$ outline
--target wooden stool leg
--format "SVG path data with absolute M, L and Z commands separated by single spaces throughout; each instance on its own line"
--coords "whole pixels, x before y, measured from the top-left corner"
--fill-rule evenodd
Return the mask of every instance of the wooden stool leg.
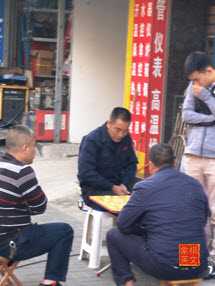
M 180 280 L 165 280 L 167 281 L 163 280 L 161 283 L 161 286 L 177 286 L 181 285 L 186 286 L 198 286 L 198 282 L 202 282 L 204 280 L 201 278 L 196 278 L 196 279 Z
M 9 277 L 8 280 L 6 283 L 7 286 L 14 286 L 14 284 L 10 279 Z
M 17 286 L 23 286 L 22 284 L 17 277 L 13 273 L 14 269 L 15 269 L 19 262 L 17 261 L 10 266 L 10 267 L 6 264 L 8 263 L 2 263 L 2 269 L 5 269 L 0 271 L 3 277 L 1 280 L 0 285 L 1 286 L 5 285 L 6 282 L 8 286 L 12 286 L 15 284 L 9 279 L 11 278 L 15 282 Z

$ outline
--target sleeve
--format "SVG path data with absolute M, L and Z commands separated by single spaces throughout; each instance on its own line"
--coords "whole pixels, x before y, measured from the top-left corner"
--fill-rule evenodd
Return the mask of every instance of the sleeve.
M 213 119 L 215 119 L 215 97 L 211 95 L 211 93 L 208 89 L 204 88 L 200 93 L 198 97 L 201 100 L 206 104 L 207 104 L 208 107 L 213 115 Z
M 22 197 L 27 203 L 26 206 L 28 209 L 29 215 L 35 215 L 44 213 L 46 209 L 47 202 L 47 198 L 45 194 L 38 183 L 35 173 L 31 166 L 24 166 L 26 167 L 22 169 L 20 173 L 20 178 L 18 182 Z
M 198 98 L 206 103 L 213 114 L 209 115 L 204 114 L 196 112 L 195 111 L 195 96 L 192 91 L 192 82 L 191 82 L 188 88 L 186 96 L 183 104 L 182 113 L 182 118 L 184 122 L 190 124 L 194 124 L 206 122 L 213 122 L 215 119 L 215 106 L 212 108 L 211 104 L 212 100 L 214 105 L 215 105 L 215 99 L 211 97 L 210 91 L 204 88 L 201 92 Z M 211 110 L 212 109 L 214 109 L 214 112 Z
M 135 186 L 131 196 L 128 202 L 127 203 L 120 212 L 118 216 L 117 223 L 118 228 L 124 233 L 131 233 L 139 235 L 142 235 L 144 232 L 143 227 L 140 222 L 140 221 L 143 216 L 145 212 L 145 205 L 146 201 L 144 197 L 144 193 L 141 186 L 141 190 L 138 186 L 138 182 Z
M 124 173 L 122 179 L 122 183 L 127 186 L 131 183 L 135 176 L 137 168 L 137 165 L 138 161 L 133 148 L 131 139 L 130 138 L 129 150 L 129 154 L 126 167 L 125 166 Z
M 99 151 L 99 147 L 97 143 L 93 140 L 87 137 L 85 137 L 82 141 L 79 153 L 78 166 L 78 177 L 81 184 L 83 182 L 88 184 L 93 187 L 98 188 L 112 189 L 113 185 L 110 181 L 101 175 L 100 174 L 97 169 L 96 162 L 97 155 Z

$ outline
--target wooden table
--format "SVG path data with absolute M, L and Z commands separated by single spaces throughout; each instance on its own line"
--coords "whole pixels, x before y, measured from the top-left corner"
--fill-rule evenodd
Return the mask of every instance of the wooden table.
M 109 211 L 109 212 L 114 213 L 116 214 L 120 212 L 120 211 L 127 202 L 128 201 L 130 197 L 129 195 L 121 196 L 111 196 L 105 195 L 107 196 L 91 196 L 89 197 L 90 199 L 91 200 Z

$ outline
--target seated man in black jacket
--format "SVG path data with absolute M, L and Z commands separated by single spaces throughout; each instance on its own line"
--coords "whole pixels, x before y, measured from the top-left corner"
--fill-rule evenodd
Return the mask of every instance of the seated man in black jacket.
M 129 127 L 131 120 L 131 114 L 127 109 L 120 107 L 116 107 L 112 112 L 109 120 L 104 124 L 83 137 L 80 148 L 78 166 L 78 177 L 80 184 L 84 201 L 89 206 L 98 209 L 98 205 L 89 200 L 89 196 L 94 195 L 125 195 L 130 194 L 129 186 L 133 181 L 135 176 L 137 160 L 132 144 L 132 140 L 129 131 Z
M 207 197 L 200 183 L 195 179 L 179 171 L 174 168 L 174 153 L 171 147 L 167 144 L 156 144 L 149 150 L 149 169 L 152 176 L 136 184 L 135 185 L 130 199 L 119 214 L 117 222 L 117 227 L 111 229 L 107 234 L 107 244 L 111 262 L 113 277 L 117 285 L 131 286 L 135 286 L 135 278 L 130 267 L 130 261 L 138 266 L 146 273 L 160 280 L 177 280 L 197 278 L 202 276 L 207 269 L 207 265 L 208 251 L 204 229 L 208 216 L 208 202 Z M 179 244 L 183 251 L 179 256 Z

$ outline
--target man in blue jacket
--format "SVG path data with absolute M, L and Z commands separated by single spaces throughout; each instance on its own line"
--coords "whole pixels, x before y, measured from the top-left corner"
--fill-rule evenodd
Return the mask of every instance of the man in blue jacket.
M 213 227 L 213 232 L 215 232 L 215 153 L 215 70 L 209 56 L 202 52 L 197 51 L 190 54 L 185 61 L 185 73 L 191 81 L 184 101 L 182 112 L 182 118 L 184 122 L 188 124 L 187 139 L 185 151 L 185 173 L 197 179 L 202 185 L 208 197 L 211 214 L 210 218 L 210 222 Z M 215 233 L 211 233 L 212 245 L 210 252 L 210 256 L 215 264 L 215 238 L 214 240 Z M 207 233 L 210 243 L 210 228 L 207 226 Z
M 208 204 L 207 197 L 200 183 L 195 179 L 179 171 L 174 168 L 174 153 L 171 147 L 167 144 L 156 144 L 149 150 L 149 169 L 152 176 L 136 184 L 135 185 L 131 196 L 128 202 L 123 208 L 119 214 L 116 227 L 108 231 L 107 236 L 107 244 L 111 262 L 113 277 L 117 285 L 134 286 L 135 278 L 130 267 L 130 261 L 138 266 L 147 274 L 161 280 L 175 280 L 188 279 L 200 277 L 207 268 L 207 261 L 208 253 L 204 229 L 208 215 Z M 179 266 L 179 244 L 200 244 L 200 265 L 194 260 L 194 266 Z M 190 252 L 188 252 L 186 259 L 194 255 Z
M 115 107 L 112 112 L 109 120 L 104 124 L 83 137 L 80 148 L 78 166 L 78 177 L 80 184 L 84 201 L 90 207 L 98 209 L 98 205 L 92 202 L 88 197 L 92 195 L 125 195 L 130 194 L 130 185 L 133 181 L 135 176 L 137 160 L 132 144 L 132 140 L 129 131 L 129 127 L 131 120 L 131 114 L 127 109 L 120 107 Z

